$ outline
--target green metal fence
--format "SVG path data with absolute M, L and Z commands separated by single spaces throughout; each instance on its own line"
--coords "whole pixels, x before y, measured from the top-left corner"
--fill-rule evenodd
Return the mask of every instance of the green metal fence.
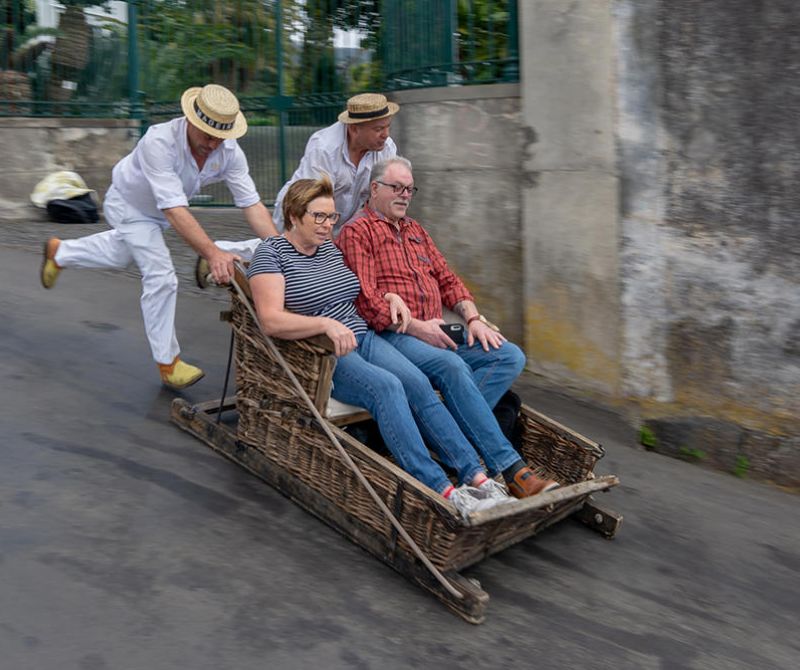
M 135 0 L 119 15 L 105 13 L 102 1 L 64 0 L 57 27 L 47 27 L 30 0 L 0 0 L 0 115 L 124 117 L 141 118 L 146 126 L 180 114 L 178 99 L 185 87 L 216 81 L 237 92 L 251 129 L 241 141 L 260 191 L 269 201 L 295 168 L 310 134 L 334 121 L 346 98 L 359 91 L 511 81 L 518 79 L 516 0 Z M 198 200 L 220 205 L 231 202 L 225 187 L 212 187 Z
M 383 14 L 383 37 L 381 47 L 384 88 L 395 89 L 433 86 L 482 84 L 518 80 L 518 44 L 517 3 L 513 0 L 457 0 L 438 2 L 426 0 L 385 0 Z

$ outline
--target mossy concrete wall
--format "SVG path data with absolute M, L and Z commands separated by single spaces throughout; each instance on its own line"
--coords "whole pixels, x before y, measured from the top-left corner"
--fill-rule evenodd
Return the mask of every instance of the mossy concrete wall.
M 622 328 L 619 277 L 619 179 L 616 169 L 614 125 L 614 56 L 611 18 L 607 3 L 594 0 L 539 0 L 520 3 L 522 122 L 525 144 L 522 189 L 522 236 L 525 279 L 523 304 L 526 348 L 532 368 L 560 382 L 591 389 L 611 398 L 620 395 L 623 370 L 621 366 Z
M 612 5 L 615 26 L 621 191 L 620 274 L 624 309 L 623 394 L 639 400 L 661 450 L 680 453 L 695 448 L 724 469 L 744 469 L 785 483 L 800 483 L 800 451 L 797 438 L 800 421 L 800 196 L 800 134 L 797 127 L 800 104 L 800 4 L 790 0 L 754 3 L 743 0 L 620 0 Z

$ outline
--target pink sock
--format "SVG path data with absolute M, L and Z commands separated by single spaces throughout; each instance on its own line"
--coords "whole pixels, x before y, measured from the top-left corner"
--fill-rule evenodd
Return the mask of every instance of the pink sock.
M 472 486 L 479 487 L 488 480 L 488 476 L 483 473 L 478 473 L 475 477 L 472 482 Z
M 442 496 L 447 500 L 455 489 L 454 485 L 450 485 L 442 492 Z

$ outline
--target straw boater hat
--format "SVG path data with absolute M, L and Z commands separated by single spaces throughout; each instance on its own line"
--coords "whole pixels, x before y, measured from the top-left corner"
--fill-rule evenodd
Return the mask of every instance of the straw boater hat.
M 240 110 L 239 102 L 234 94 L 225 87 L 214 84 L 209 84 L 203 87 L 192 87 L 185 91 L 181 98 L 181 107 L 188 121 L 196 127 L 212 136 L 223 139 L 238 138 L 244 135 L 247 130 L 247 122 Z
M 347 102 L 347 109 L 338 116 L 338 120 L 342 123 L 347 124 L 354 124 L 361 123 L 391 116 L 397 113 L 399 109 L 399 105 L 393 102 L 389 102 L 383 94 L 365 93 L 351 97 Z

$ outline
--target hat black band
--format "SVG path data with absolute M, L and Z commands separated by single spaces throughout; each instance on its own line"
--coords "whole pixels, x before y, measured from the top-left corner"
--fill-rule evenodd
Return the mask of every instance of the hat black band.
M 236 122 L 227 123 L 223 123 L 215 120 L 207 116 L 199 107 L 196 100 L 194 102 L 194 110 L 200 120 L 209 126 L 218 130 L 222 130 L 226 131 L 232 129 Z
M 389 112 L 389 107 L 387 106 L 379 110 L 370 111 L 366 112 L 352 112 L 348 110 L 348 114 L 349 118 L 354 119 L 367 119 L 376 117 L 384 115 Z

